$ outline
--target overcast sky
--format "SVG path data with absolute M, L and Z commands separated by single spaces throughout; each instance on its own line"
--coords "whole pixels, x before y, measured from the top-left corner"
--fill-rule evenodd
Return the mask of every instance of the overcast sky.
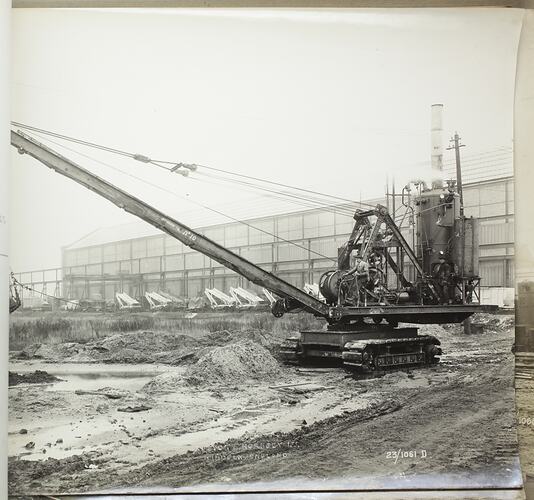
M 512 9 L 496 9 L 372 11 L 154 10 L 50 10 L 14 9 L 13 14 L 12 120 L 158 159 L 196 163 L 282 182 L 356 200 L 376 197 L 383 193 L 386 173 L 394 173 L 399 185 L 428 168 L 430 153 L 430 104 L 444 103 L 445 147 L 450 135 L 457 129 L 468 146 L 463 152 L 475 154 L 511 146 L 515 66 L 521 13 Z M 61 265 L 60 249 L 99 227 L 131 222 L 135 219 L 103 199 L 44 167 L 33 159 L 13 153 L 11 169 L 10 242 L 11 268 L 17 272 Z M 276 201 L 252 197 L 250 193 L 205 183 L 200 173 L 186 179 L 131 160 L 74 145 L 68 147 L 127 172 L 130 176 L 58 147 L 58 151 L 187 223 L 196 207 L 188 199 L 240 216 L 275 208 Z M 134 179 L 132 175 L 166 188 L 165 192 Z

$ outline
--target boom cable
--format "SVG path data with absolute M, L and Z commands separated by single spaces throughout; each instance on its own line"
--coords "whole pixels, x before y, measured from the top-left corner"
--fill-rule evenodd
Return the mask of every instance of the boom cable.
M 218 210 L 214 209 L 194 200 L 181 196 L 175 192 L 158 185 L 107 163 L 80 152 L 48 138 L 43 137 L 38 133 L 34 132 L 34 134 L 40 137 L 40 138 L 67 150 L 121 173 L 174 196 L 182 200 L 196 205 L 206 210 L 216 213 L 233 221 L 244 225 L 271 236 L 276 239 L 293 245 L 316 255 L 322 258 L 336 262 L 336 259 L 324 255 L 318 252 L 298 244 L 293 241 L 283 238 L 268 231 L 254 226 L 242 220 L 233 217 Z

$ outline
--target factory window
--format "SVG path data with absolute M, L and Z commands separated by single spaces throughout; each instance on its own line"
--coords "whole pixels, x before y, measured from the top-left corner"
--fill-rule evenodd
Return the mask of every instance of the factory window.
M 215 228 L 210 228 L 206 229 L 203 233 L 206 237 L 222 245 L 224 245 L 224 227 L 213 227 Z
M 86 266 L 86 273 L 89 275 L 99 275 L 102 273 L 102 269 L 101 264 L 94 264 Z
M 480 186 L 480 205 L 492 204 L 505 201 L 505 185 L 501 184 L 492 184 L 485 186 Z
M 336 263 L 328 259 L 318 259 L 313 261 L 313 268 L 317 270 L 317 269 L 324 270 L 328 270 L 334 268 L 336 265 Z M 322 275 L 322 270 L 321 273 Z
M 142 273 L 159 272 L 161 271 L 160 266 L 160 258 L 158 257 L 153 257 L 149 258 L 141 259 L 140 264 L 140 272 Z
M 131 272 L 131 262 L 129 261 L 123 261 L 121 262 L 120 263 L 120 267 L 119 272 L 123 274 L 130 274 Z
M 147 254 L 146 239 L 137 239 L 132 241 L 132 258 L 143 258 L 147 256 Z
M 127 260 L 131 258 L 131 242 L 129 241 L 124 241 L 122 242 L 118 242 L 116 245 L 116 259 L 119 260 Z
M 88 258 L 87 263 L 92 264 L 98 263 L 102 261 L 102 247 L 98 246 L 94 246 L 96 247 L 90 247 L 87 249 L 88 253 Z
M 478 206 L 475 206 L 471 207 L 466 207 L 464 208 L 464 212 L 465 216 L 470 217 L 478 218 L 480 215 L 480 207 Z
M 250 225 L 254 227 L 249 227 L 249 244 L 253 244 L 268 243 L 274 240 L 273 233 L 274 235 L 274 219 L 263 221 L 255 221 Z
M 470 187 L 471 188 L 466 189 L 465 188 L 463 193 L 464 203 L 464 207 L 469 207 L 478 206 L 480 202 L 480 196 L 479 189 Z
M 177 239 L 167 235 L 165 235 L 164 238 L 165 250 L 165 254 L 168 255 L 176 254 L 184 252 L 183 251 L 183 244 L 178 240 Z
M 481 285 L 484 286 L 501 286 L 501 287 L 505 285 L 505 279 L 504 275 L 505 269 L 505 261 L 501 259 L 496 261 L 484 261 L 480 262 L 479 270 L 481 278 Z
M 480 212 L 479 217 L 483 218 L 484 217 L 488 217 L 499 216 L 505 214 L 505 203 L 490 203 L 492 204 L 480 205 Z
M 204 256 L 201 254 L 197 252 L 193 253 L 187 254 L 185 256 L 185 269 L 199 269 L 204 267 Z
M 307 262 L 289 262 L 287 263 L 279 263 L 277 267 L 279 271 L 293 271 L 305 269 L 308 269 L 309 267 Z
M 311 254 L 311 258 L 317 258 L 321 256 L 325 256 L 330 257 L 337 258 L 338 246 L 336 241 L 332 239 L 324 239 L 320 240 L 316 240 L 311 242 L 311 248 L 312 252 L 318 252 Z
M 481 245 L 488 244 L 493 244 L 509 242 L 513 241 L 513 225 L 502 221 L 495 223 L 486 223 L 480 225 L 479 234 L 479 242 Z
M 120 268 L 120 264 L 116 262 L 112 262 L 110 263 L 104 263 L 103 266 L 102 270 L 103 274 L 108 275 L 114 275 L 118 274 Z
M 138 259 L 131 261 L 131 270 L 132 274 L 138 274 L 140 271 L 140 260 Z
M 503 256 L 503 258 L 506 254 L 506 247 L 504 246 L 499 246 L 495 247 L 494 246 L 490 247 L 484 247 L 480 248 L 479 253 L 480 251 L 480 257 L 492 257 Z
M 310 238 L 317 237 L 319 233 L 318 217 L 316 212 L 311 214 L 307 214 L 303 216 L 304 236 L 306 238 Z
M 254 263 L 264 263 L 272 261 L 272 250 L 270 245 L 266 246 L 248 248 L 246 247 L 241 249 L 241 256 L 250 261 Z
M 184 256 L 185 255 L 181 254 L 180 255 L 176 255 L 166 256 L 165 259 L 165 270 L 167 271 L 178 270 L 182 270 L 184 267 Z
M 286 216 L 278 218 L 278 233 L 277 233 L 279 237 L 288 240 L 292 240 L 299 239 L 303 237 L 303 221 L 301 215 L 294 216 Z
M 278 245 L 278 260 L 280 261 L 303 260 L 308 259 L 308 253 L 305 242 L 299 240 L 298 244 L 304 247 L 304 248 L 299 247 L 292 244 L 286 243 L 282 243 Z
M 103 255 L 102 260 L 105 262 L 109 262 L 117 260 L 117 256 L 116 245 L 114 244 L 108 244 L 103 247 Z
M 355 221 L 349 216 L 339 212 L 335 214 L 335 234 L 340 235 L 350 234 L 353 228 Z
M 147 241 L 147 256 L 150 257 L 160 256 L 164 254 L 163 253 L 164 243 L 163 236 L 159 236 L 154 238 L 149 238 Z
M 335 225 L 334 214 L 330 212 L 326 212 L 324 213 L 320 213 L 318 217 L 318 236 L 326 236 L 333 235 L 335 231 Z
M 244 225 L 230 225 L 225 228 L 225 247 L 248 245 L 248 227 Z
M 83 248 L 76 251 L 76 264 L 79 265 L 83 265 L 88 263 L 88 250 L 87 248 Z

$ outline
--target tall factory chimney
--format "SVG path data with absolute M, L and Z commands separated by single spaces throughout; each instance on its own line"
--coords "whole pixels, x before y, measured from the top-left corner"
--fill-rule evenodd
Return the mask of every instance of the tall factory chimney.
M 431 163 L 432 173 L 434 177 L 432 183 L 434 188 L 441 188 L 443 184 L 442 181 L 443 159 L 443 104 L 433 104 L 431 107 Z

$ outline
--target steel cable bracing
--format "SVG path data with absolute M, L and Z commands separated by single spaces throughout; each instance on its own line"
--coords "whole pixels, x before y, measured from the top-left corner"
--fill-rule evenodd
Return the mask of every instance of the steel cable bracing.
M 13 280 L 15 284 L 26 290 L 40 294 L 40 295 L 52 298 L 56 300 L 77 305 L 78 305 L 78 302 L 76 302 L 51 295 L 44 292 L 38 290 L 20 282 L 14 277 L 13 276 Z
M 309 209 L 320 209 L 326 212 L 343 216 L 348 217 L 352 219 L 354 215 L 354 211 L 348 212 L 342 212 L 340 209 L 326 205 L 311 204 L 304 201 L 296 200 L 290 197 L 286 198 L 279 196 L 277 192 L 273 192 L 273 194 L 268 194 L 254 193 L 258 196 L 272 199 L 287 202 Z M 229 187 L 223 183 L 210 181 L 206 179 L 201 179 L 193 177 L 189 177 L 192 180 L 216 186 Z M 253 188 L 243 188 L 248 192 L 254 192 Z
M 150 163 L 162 168 L 166 168 L 164 164 L 176 166 L 181 164 L 179 162 L 164 160 L 153 160 L 147 156 L 133 153 L 105 146 L 95 143 L 75 138 L 43 129 L 12 121 L 11 123 L 15 126 L 58 138 L 86 146 L 129 157 L 140 161 L 144 163 Z M 199 164 L 191 164 L 190 167 L 200 167 L 205 169 L 224 173 L 235 176 L 266 183 L 307 193 L 321 196 L 335 200 L 345 202 L 362 204 L 370 207 L 374 205 L 367 204 L 344 198 L 326 194 L 315 191 L 288 185 L 251 176 L 244 174 L 239 174 L 221 169 Z M 167 170 L 173 170 L 173 167 L 168 167 Z
M 229 182 L 232 184 L 238 184 L 247 187 L 249 191 L 256 190 L 272 193 L 270 197 L 271 197 L 285 201 L 289 201 L 298 205 L 314 209 L 321 209 L 327 212 L 334 213 L 352 218 L 354 214 L 354 210 L 352 209 L 331 205 L 325 205 L 323 201 L 296 196 L 290 193 L 268 189 L 263 187 L 256 186 L 247 182 L 242 181 L 230 180 L 216 176 L 212 176 L 209 174 L 203 174 L 208 177 L 225 182 Z M 222 185 L 219 183 L 210 182 L 205 179 L 196 178 L 196 180 L 216 185 Z
M 207 206 L 201 203 L 179 195 L 175 192 L 153 183 L 112 165 L 75 150 L 48 138 L 42 137 L 39 133 L 33 132 L 40 138 L 58 146 L 116 171 L 169 194 L 179 199 L 193 204 L 227 218 L 235 222 L 239 223 L 268 235 L 276 239 L 292 245 L 310 252 L 322 258 L 336 262 L 336 259 L 324 255 L 320 253 L 298 244 L 293 241 L 283 238 L 270 232 L 256 227 L 244 221 Z

